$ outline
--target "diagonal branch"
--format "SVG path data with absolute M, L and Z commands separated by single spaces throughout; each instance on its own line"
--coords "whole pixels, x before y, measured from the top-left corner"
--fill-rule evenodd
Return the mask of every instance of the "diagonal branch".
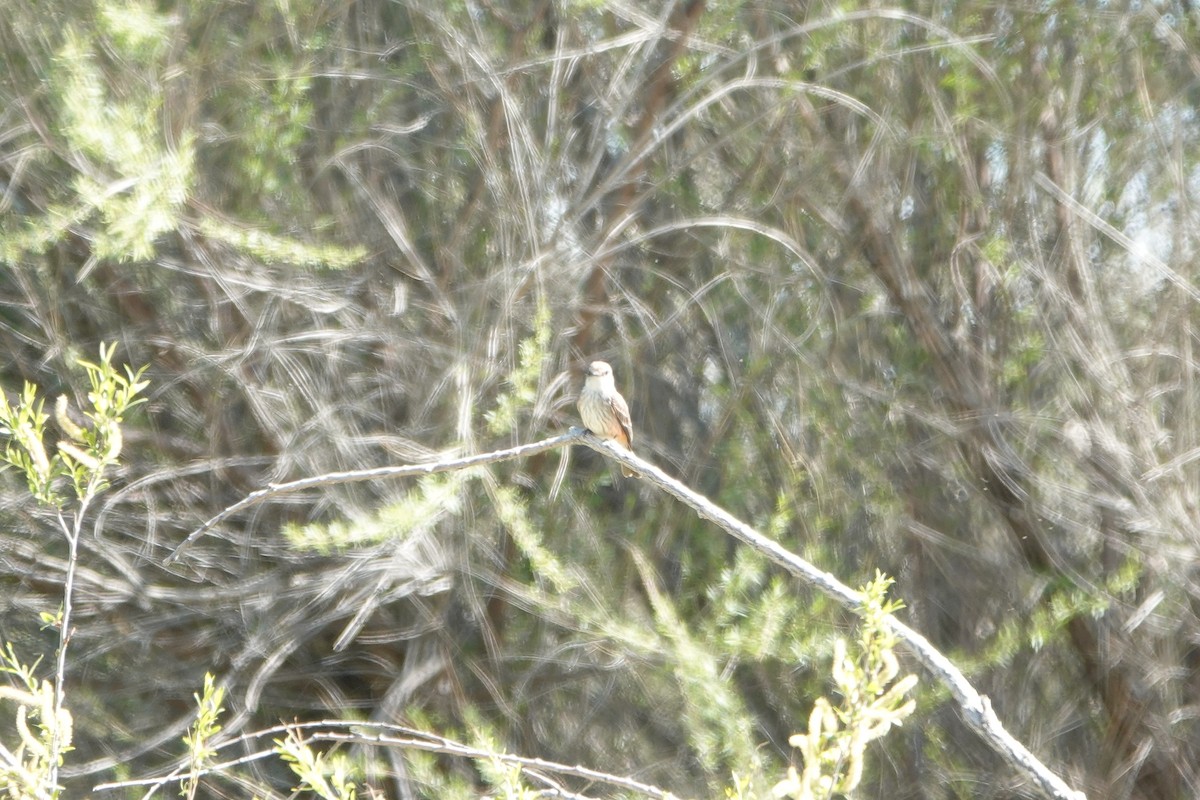
M 428 475 L 508 460 L 575 443 L 583 444 L 633 469 L 645 480 L 691 507 L 700 517 L 710 520 L 734 537 L 852 612 L 861 613 L 862 595 L 837 578 L 794 554 L 652 464 L 612 442 L 605 441 L 580 428 L 571 428 L 568 432 L 530 444 L 444 461 L 334 473 L 272 485 L 249 495 L 216 515 L 190 534 L 165 562 L 172 563 L 184 548 L 214 526 L 245 509 L 284 494 L 316 487 L 383 478 Z M 1005 760 L 1031 781 L 1040 795 L 1055 800 L 1086 800 L 1085 795 L 1072 789 L 1004 728 L 988 700 L 971 685 L 964 674 L 920 633 L 891 616 L 888 626 L 917 660 L 947 688 L 958 705 L 965 722 Z
M 945 685 L 957 703 L 964 719 L 1001 757 L 1031 780 L 1041 795 L 1058 800 L 1086 800 L 1085 795 L 1072 789 L 1006 730 L 992 708 L 989 699 L 976 690 L 961 671 L 922 635 L 894 617 L 889 617 L 889 628 L 923 666 Z M 695 510 L 698 515 L 715 523 L 736 539 L 756 550 L 771 561 L 820 591 L 846 609 L 857 614 L 861 613 L 861 595 L 833 575 L 820 569 L 788 550 L 677 480 L 640 458 L 608 442 L 602 442 L 589 434 L 580 438 L 583 444 L 606 453 L 639 472 L 643 477 Z

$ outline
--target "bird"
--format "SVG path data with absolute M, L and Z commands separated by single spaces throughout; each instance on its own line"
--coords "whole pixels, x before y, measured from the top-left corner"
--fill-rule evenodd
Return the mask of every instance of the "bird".
M 585 372 L 585 381 L 578 400 L 578 409 L 582 421 L 591 433 L 604 440 L 613 440 L 632 452 L 632 434 L 630 414 L 627 403 L 616 388 L 611 366 L 603 361 L 592 361 Z M 636 472 L 622 464 L 621 471 L 625 477 L 637 476 Z

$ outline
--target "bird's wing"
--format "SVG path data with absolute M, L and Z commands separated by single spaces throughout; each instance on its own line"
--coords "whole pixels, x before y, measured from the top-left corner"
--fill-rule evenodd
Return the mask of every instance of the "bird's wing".
M 631 419 L 627 404 L 623 397 L 617 392 L 609 401 L 612 410 L 618 422 L 625 441 L 622 443 L 626 448 L 632 450 L 632 430 Z

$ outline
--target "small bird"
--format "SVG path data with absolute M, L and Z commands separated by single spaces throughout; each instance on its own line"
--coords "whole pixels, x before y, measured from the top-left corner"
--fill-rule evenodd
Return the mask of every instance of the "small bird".
M 594 361 L 586 368 L 584 385 L 578 400 L 578 407 L 581 419 L 590 432 L 604 440 L 613 440 L 632 452 L 632 438 L 631 421 L 627 403 L 615 386 L 612 369 L 608 362 Z M 638 474 L 621 464 L 622 475 L 632 477 Z

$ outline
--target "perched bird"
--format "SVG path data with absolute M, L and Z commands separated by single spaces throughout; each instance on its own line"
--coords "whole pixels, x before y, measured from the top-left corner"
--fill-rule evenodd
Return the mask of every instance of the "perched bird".
M 612 369 L 608 363 L 594 360 L 585 371 L 585 382 L 578 400 L 578 409 L 583 423 L 592 433 L 602 439 L 615 441 L 632 452 L 632 440 L 631 421 L 627 403 L 615 386 Z M 630 477 L 638 474 L 621 464 L 622 475 Z

